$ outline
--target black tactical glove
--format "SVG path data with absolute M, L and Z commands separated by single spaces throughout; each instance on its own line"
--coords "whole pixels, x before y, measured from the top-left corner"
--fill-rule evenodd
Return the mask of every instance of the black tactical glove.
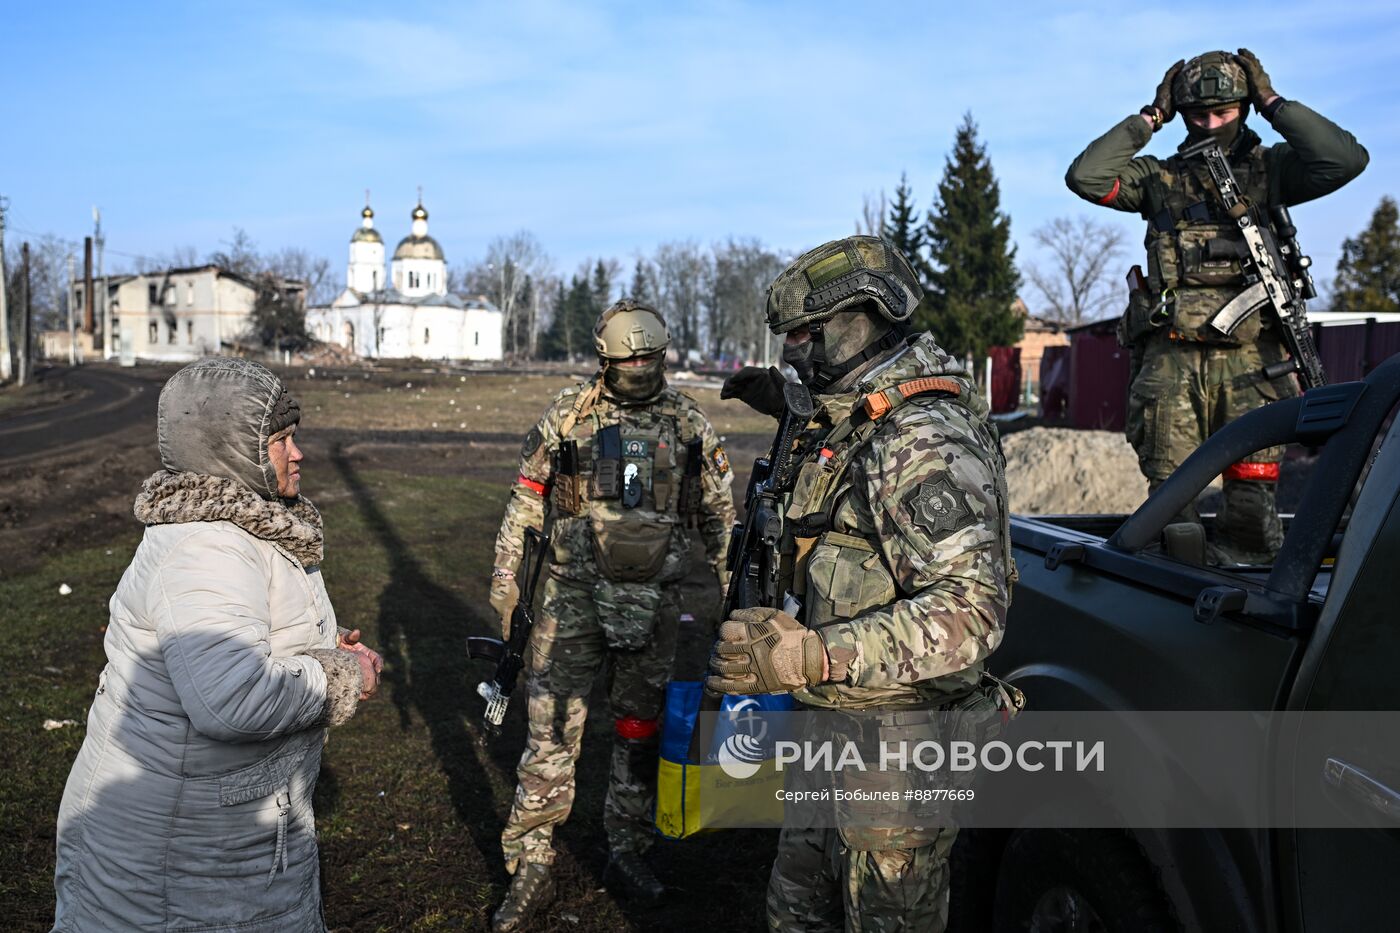
M 720 393 L 722 399 L 738 398 L 760 413 L 779 418 L 784 409 L 783 387 L 785 379 L 775 366 L 767 369 L 747 365 L 726 379 Z
M 1266 103 L 1278 95 L 1272 86 L 1269 76 L 1254 53 L 1244 48 L 1239 48 L 1235 57 L 1236 61 L 1246 73 L 1250 95 L 1250 99 L 1256 110 L 1262 113 Z
M 1185 62 L 1183 58 L 1168 68 L 1156 91 L 1153 103 L 1143 108 L 1141 112 L 1153 120 L 1153 126 L 1154 132 L 1173 119 L 1175 112 L 1172 91 L 1172 86 L 1177 75 L 1184 66 Z

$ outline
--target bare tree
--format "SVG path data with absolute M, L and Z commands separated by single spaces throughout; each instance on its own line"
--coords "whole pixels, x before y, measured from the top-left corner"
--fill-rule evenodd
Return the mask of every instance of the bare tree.
M 764 305 L 767 288 L 784 267 L 783 259 L 754 238 L 730 240 L 712 246 L 713 260 L 707 309 L 709 313 L 708 332 L 711 357 L 719 358 L 729 354 L 747 360 L 763 358 L 762 349 L 768 333 L 764 316 Z
M 706 281 L 711 272 L 711 260 L 693 240 L 662 243 L 657 249 L 653 261 L 656 272 L 656 284 L 659 309 L 666 321 L 682 365 L 686 364 L 690 350 L 699 350 L 702 345 L 702 312 L 706 296 Z
M 285 280 L 301 282 L 306 286 L 305 299 L 307 306 L 320 306 L 329 304 L 336 294 L 335 284 L 330 275 L 330 263 L 326 258 L 314 256 L 302 249 L 289 247 L 262 259 L 261 266 L 267 271 Z
M 503 324 L 510 354 L 518 355 L 523 351 L 534 356 L 540 329 L 539 302 L 533 297 L 538 291 L 536 285 L 549 277 L 552 262 L 533 233 L 522 230 L 508 236 L 497 237 L 489 243 L 485 258 L 468 266 L 461 274 L 449 276 L 449 289 L 462 288 L 470 292 L 487 296 L 503 313 Z
M 1026 274 L 1044 298 L 1048 311 L 1045 316 L 1068 327 L 1104 316 L 1120 302 L 1120 295 L 1114 287 L 1113 267 L 1123 247 L 1123 230 L 1081 215 L 1074 218 L 1056 217 L 1033 232 L 1035 242 L 1049 254 L 1047 267 L 1032 266 Z
M 855 233 L 860 235 L 881 236 L 884 228 L 888 211 L 888 206 L 886 194 L 883 189 L 875 195 L 868 193 L 864 194 L 861 216 L 855 223 Z

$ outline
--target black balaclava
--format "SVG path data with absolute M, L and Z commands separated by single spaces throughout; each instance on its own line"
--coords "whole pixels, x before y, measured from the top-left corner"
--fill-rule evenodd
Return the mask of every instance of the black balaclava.
M 657 395 L 665 385 L 664 370 L 664 354 L 656 353 L 642 366 L 615 366 L 609 361 L 603 361 L 603 378 L 604 386 L 610 396 L 624 403 L 638 403 L 648 401 Z
M 1209 137 L 1214 138 L 1222 150 L 1229 152 L 1232 146 L 1243 131 L 1248 111 L 1247 105 L 1241 105 L 1239 117 L 1214 129 L 1208 129 L 1196 127 L 1182 115 L 1187 128 L 1187 143 L 1192 144 L 1200 142 Z
M 824 323 L 809 325 L 811 340 L 795 345 L 784 344 L 782 355 L 783 361 L 794 368 L 801 382 L 817 393 L 827 392 L 843 378 L 880 354 L 904 341 L 906 332 L 903 326 L 892 324 L 867 304 L 840 311 Z

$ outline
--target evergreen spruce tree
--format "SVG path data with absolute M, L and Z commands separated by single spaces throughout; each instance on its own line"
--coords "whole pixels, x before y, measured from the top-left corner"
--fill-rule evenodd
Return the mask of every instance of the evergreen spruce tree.
M 918 220 L 906 174 L 902 173 L 889 214 L 883 225 L 882 236 L 904 255 L 917 268 L 922 261 L 922 254 L 925 243 L 924 232 Z
M 657 298 L 654 277 L 645 259 L 638 258 L 635 267 L 628 297 L 653 307 L 657 307 Z
M 1333 310 L 1363 313 L 1400 311 L 1400 211 L 1395 200 L 1388 196 L 1382 198 L 1367 228 L 1356 237 L 1344 240 L 1335 280 Z
M 968 112 L 957 131 L 953 150 L 947 160 L 937 196 L 928 212 L 924 231 L 928 253 L 924 268 L 926 296 L 915 315 L 916 327 L 930 331 L 941 346 L 960 358 L 969 352 L 979 368 L 989 346 L 1014 344 L 1022 336 L 1023 320 L 1013 309 L 1020 278 L 1014 263 L 1015 248 L 1010 240 L 1010 218 L 1000 210 L 999 188 L 984 146 L 978 141 L 976 125 Z

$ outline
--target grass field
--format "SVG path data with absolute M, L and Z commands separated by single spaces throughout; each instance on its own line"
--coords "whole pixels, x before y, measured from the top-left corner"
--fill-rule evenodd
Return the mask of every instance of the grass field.
M 317 800 L 327 917 L 334 930 L 483 930 L 506 885 L 498 838 L 514 787 L 514 768 L 524 741 L 523 708 L 512 709 L 504 734 L 489 746 L 481 741 L 476 683 L 487 672 L 470 664 L 462 653 L 464 636 L 491 630 L 486 588 L 494 536 L 516 463 L 518 441 L 562 380 L 477 377 L 470 393 L 440 376 L 419 392 L 419 376 L 412 390 L 367 392 L 297 381 L 304 408 L 304 490 L 323 510 L 327 532 L 325 578 L 341 624 L 359 628 L 387 660 L 383 690 L 328 744 Z M 45 930 L 51 921 L 54 823 L 64 781 L 83 736 L 86 712 L 102 664 L 106 604 L 142 532 L 134 520 L 113 521 L 99 536 L 72 534 L 57 538 L 68 543 L 26 560 L 19 572 L 0 576 L 0 677 L 0 769 L 0 895 L 6 930 Z M 601 877 L 606 860 L 601 811 L 612 722 L 603 693 L 595 690 L 580 770 L 574 816 L 558 835 L 560 895 L 538 930 L 650 930 L 708 919 L 735 931 L 761 928 L 763 889 L 774 840 L 770 832 L 732 832 L 658 845 L 654 866 L 673 894 L 658 908 L 642 912 L 602 890 Z M 702 668 L 714 615 L 715 586 L 702 570 L 683 583 L 682 602 L 700 618 L 686 632 L 677 666 L 681 675 L 696 676 Z M 431 406 L 472 409 L 450 429 L 512 436 L 443 442 L 356 441 L 355 428 L 429 429 Z M 707 408 L 727 425 L 764 424 L 716 398 Z M 400 406 L 387 402 L 413 391 L 425 415 L 406 423 Z M 142 476 L 104 476 L 104 481 L 135 492 Z M 77 723 L 46 731 L 45 719 Z

